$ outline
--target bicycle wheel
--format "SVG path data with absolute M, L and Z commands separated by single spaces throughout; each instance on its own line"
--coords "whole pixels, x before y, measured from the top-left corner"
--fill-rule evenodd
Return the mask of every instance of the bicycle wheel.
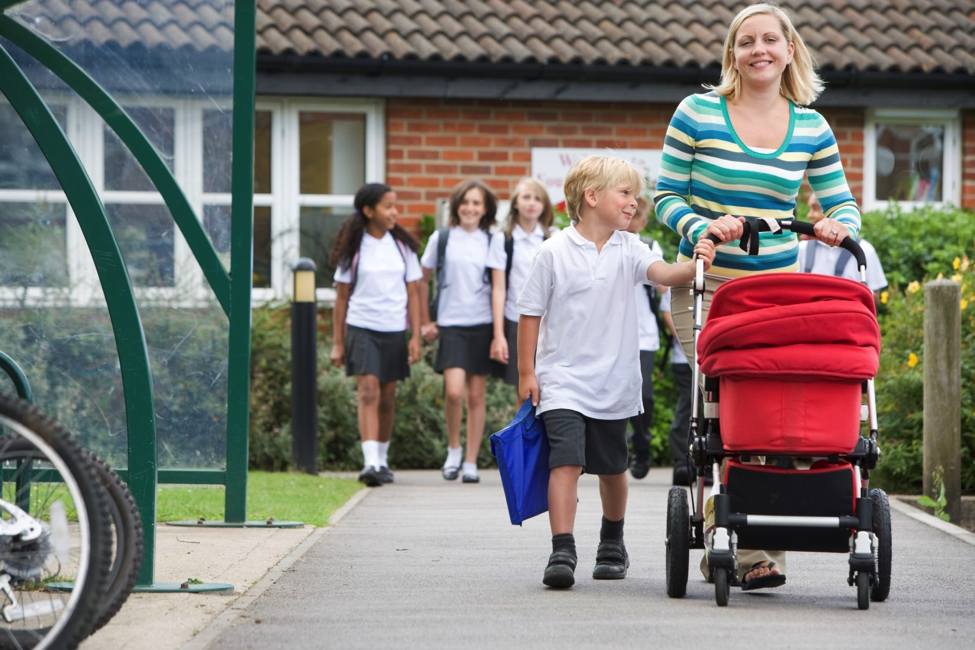
M 64 428 L 26 403 L 12 396 L 0 394 L 0 463 L 2 482 L 0 497 L 0 648 L 74 649 L 85 636 L 103 597 L 109 570 L 111 543 L 105 493 L 98 483 L 94 468 L 85 457 L 82 448 Z M 74 583 L 70 591 L 59 590 L 54 584 L 64 582 Z
M 141 570 L 144 539 L 141 518 L 133 496 L 125 483 L 118 474 L 114 472 L 106 462 L 86 449 L 86 455 L 94 465 L 100 483 L 107 491 L 109 497 L 108 504 L 112 533 L 112 559 L 107 586 L 100 611 L 89 632 L 91 634 L 103 627 L 120 609 L 130 594 L 137 581 L 139 570 Z

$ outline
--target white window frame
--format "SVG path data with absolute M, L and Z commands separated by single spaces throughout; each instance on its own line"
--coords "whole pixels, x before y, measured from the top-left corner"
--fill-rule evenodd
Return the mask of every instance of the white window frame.
M 365 182 L 385 182 L 385 100 L 376 99 L 257 98 L 256 110 L 272 113 L 271 156 L 271 194 L 254 194 L 254 205 L 271 207 L 271 288 L 256 288 L 251 291 L 255 304 L 292 298 L 292 266 L 298 261 L 300 246 L 300 211 L 302 207 L 332 207 L 352 210 L 354 195 L 302 195 L 299 191 L 299 112 L 327 112 L 360 113 L 365 116 Z M 203 111 L 213 109 L 214 101 L 174 97 L 117 97 L 120 106 L 163 107 L 174 110 L 174 160 L 173 173 L 199 220 L 203 219 L 204 205 L 231 205 L 232 193 L 203 193 Z M 105 191 L 104 187 L 104 123 L 91 107 L 68 96 L 53 94 L 45 96 L 47 103 L 66 107 L 66 132 L 103 203 L 164 204 L 161 194 L 154 191 L 141 192 Z M 41 201 L 66 204 L 66 247 L 71 304 L 82 307 L 102 298 L 102 290 L 82 232 L 62 190 L 0 190 L 0 199 L 11 201 Z M 205 303 L 212 294 L 196 264 L 192 264 L 192 253 L 178 227 L 174 226 L 174 287 L 133 287 L 139 301 L 172 300 L 178 291 L 196 305 Z M 33 305 L 64 299 L 63 288 L 27 287 L 0 287 L 0 305 L 18 305 L 24 300 Z M 330 286 L 317 288 L 317 300 L 328 303 L 334 302 L 335 290 Z
M 942 201 L 934 202 L 900 201 L 896 202 L 902 209 L 909 210 L 925 206 L 941 207 L 947 204 L 960 205 L 962 172 L 961 139 L 961 120 L 959 111 L 947 109 L 918 109 L 879 108 L 869 110 L 866 115 L 864 137 L 863 197 L 861 209 L 867 211 L 885 208 L 889 202 L 876 198 L 876 131 L 878 124 L 928 125 L 933 124 L 945 127 L 944 150 L 944 173 L 942 179 Z
M 293 292 L 292 268 L 300 256 L 300 212 L 302 207 L 328 207 L 352 210 L 354 195 L 300 194 L 300 134 L 299 113 L 304 112 L 347 113 L 362 113 L 365 118 L 365 182 L 385 182 L 385 101 L 380 99 L 326 98 L 283 98 L 257 97 L 256 111 L 271 112 L 271 194 L 254 194 L 254 206 L 271 206 L 271 288 L 255 288 L 252 293 L 255 303 L 291 297 Z M 330 286 L 316 288 L 316 297 L 319 302 L 334 303 L 336 291 Z

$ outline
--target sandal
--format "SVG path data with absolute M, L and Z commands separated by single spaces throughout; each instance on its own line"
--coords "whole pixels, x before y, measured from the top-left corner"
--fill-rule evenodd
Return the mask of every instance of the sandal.
M 575 554 L 565 550 L 557 550 L 551 554 L 543 576 L 543 584 L 553 588 L 568 588 L 574 585 L 574 571 L 576 567 L 577 559 Z
M 786 581 L 786 574 L 770 574 L 748 580 L 741 580 L 741 587 L 742 591 L 747 591 L 768 588 L 775 588 L 784 585 Z M 747 575 L 758 569 L 764 568 L 770 570 L 776 566 L 775 561 L 762 561 L 754 564 L 751 567 L 744 575 Z
M 625 578 L 629 563 L 628 554 L 622 540 L 602 540 L 597 547 L 596 560 L 592 575 L 594 579 L 621 579 Z

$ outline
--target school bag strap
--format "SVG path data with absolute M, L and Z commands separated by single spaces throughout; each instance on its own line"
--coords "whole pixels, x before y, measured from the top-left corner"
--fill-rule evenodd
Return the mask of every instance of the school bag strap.
M 506 264 L 505 271 L 506 289 L 510 286 L 509 278 L 513 263 L 513 254 L 514 240 L 513 235 L 505 239 L 504 247 L 506 256 Z
M 449 234 L 449 227 L 442 227 L 437 230 L 438 235 L 437 256 L 435 275 L 435 291 L 430 299 L 429 306 L 430 317 L 432 321 L 436 321 L 440 295 L 445 285 L 445 261 L 447 245 Z
M 350 266 L 351 275 L 350 290 L 350 297 L 354 291 L 357 284 L 357 273 L 360 251 L 357 250 L 352 259 Z M 404 263 L 404 283 L 408 284 L 407 278 L 408 270 L 406 244 L 393 236 L 394 240 L 400 253 Z M 360 248 L 361 250 L 361 241 Z
M 817 240 L 811 240 L 809 244 L 806 246 L 803 273 L 811 273 L 815 262 L 817 250 L 818 250 Z M 841 278 L 848 263 L 853 256 L 848 250 L 841 248 L 833 270 L 833 275 Z M 859 236 L 855 241 L 860 242 Z

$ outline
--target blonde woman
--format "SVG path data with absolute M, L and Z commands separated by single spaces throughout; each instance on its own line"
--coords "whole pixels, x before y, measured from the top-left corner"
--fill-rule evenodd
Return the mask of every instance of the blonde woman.
M 681 236 L 678 261 L 691 259 L 695 242 L 712 233 L 722 241 L 709 273 L 703 311 L 705 319 L 713 290 L 729 279 L 757 273 L 797 272 L 798 238 L 791 232 L 761 234 L 759 254 L 748 254 L 738 246 L 745 217 L 791 218 L 804 173 L 821 202 L 826 217 L 814 226 L 818 240 L 835 247 L 846 237 L 858 235 L 861 215 L 847 184 L 835 138 L 825 119 L 809 106 L 820 94 L 824 85 L 815 71 L 813 58 L 785 11 L 766 3 L 747 6 L 732 21 L 725 44 L 720 84 L 709 91 L 683 99 L 668 128 L 655 200 L 657 218 Z M 782 586 L 785 581 L 785 554 L 742 550 L 738 556 L 743 590 Z M 693 315 L 688 309 L 693 301 L 688 284 L 673 291 L 672 314 L 678 337 L 689 359 L 693 360 Z M 707 574 L 706 560 L 701 568 Z

